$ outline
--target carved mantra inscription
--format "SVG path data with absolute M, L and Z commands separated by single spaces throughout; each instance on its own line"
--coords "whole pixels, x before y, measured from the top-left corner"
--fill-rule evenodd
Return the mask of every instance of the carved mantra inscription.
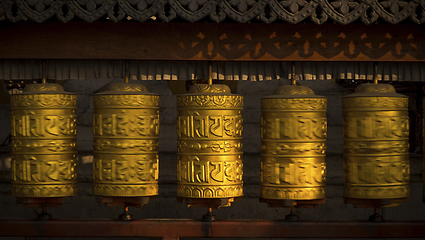
M 122 110 L 120 114 L 95 114 L 93 118 L 93 131 L 94 135 L 99 136 L 129 136 L 135 134 L 142 136 L 157 136 L 159 133 L 159 119 L 158 115 L 143 115 L 137 114 L 133 115 L 125 114 L 126 110 Z
M 191 160 L 187 161 L 179 161 L 177 167 L 177 177 L 179 182 L 194 183 L 229 184 L 238 183 L 242 183 L 243 166 L 242 161 L 229 162 L 223 161 L 201 161 L 197 156 L 193 156 Z
M 358 185 L 367 184 L 377 184 L 382 186 L 389 185 L 401 185 L 409 183 L 410 173 L 410 166 L 409 161 L 402 160 L 397 162 L 391 161 L 377 161 L 369 162 L 363 161 L 359 162 L 355 161 L 350 162 L 346 161 L 344 164 L 345 174 L 345 179 L 347 184 L 360 184 Z
M 11 116 L 11 133 L 12 137 L 31 137 L 64 136 L 76 136 L 76 131 L 77 127 L 75 115 L 49 115 L 37 114 L 33 111 L 29 111 L 28 115 L 17 115 Z
M 177 132 L 178 140 L 178 154 L 177 173 L 178 189 L 177 193 L 179 197 L 192 198 L 213 198 L 238 197 L 243 195 L 242 177 L 243 173 L 242 152 L 242 144 L 243 118 L 241 114 L 243 100 L 241 96 L 225 95 L 195 95 L 186 96 L 178 96 L 178 107 Z
M 290 114 L 293 116 L 288 118 L 262 118 L 261 121 L 261 137 L 264 139 L 309 139 L 326 138 L 327 130 L 327 119 L 322 117 L 316 118 L 308 118 L 300 114 Z
M 158 177 L 159 171 L 158 148 L 159 120 L 158 112 L 159 96 L 154 95 L 132 94 L 101 94 L 94 97 L 94 104 L 95 108 L 93 118 L 94 149 L 93 172 L 93 190 L 94 194 L 105 196 L 124 197 L 129 197 L 152 196 L 158 194 Z M 124 88 L 128 85 L 123 83 Z
M 243 121 L 242 116 L 238 115 L 229 116 L 217 115 L 214 116 L 200 115 L 200 113 L 195 111 L 196 112 L 191 113 L 191 116 L 179 116 L 177 124 L 178 124 L 178 137 L 183 138 L 198 138 L 221 137 L 242 137 L 242 123 Z
M 30 160 L 18 160 L 13 157 L 11 173 L 12 171 L 12 180 L 14 183 L 18 183 L 22 184 L 27 183 L 60 183 L 67 182 L 76 181 L 76 160 L 72 161 L 67 160 L 63 161 L 59 160 L 51 160 L 43 161 L 41 157 L 30 156 L 26 158 Z
M 77 178 L 75 153 L 76 147 L 77 115 L 75 115 L 76 109 L 76 96 L 68 94 L 24 94 L 11 95 L 11 135 L 12 139 L 11 143 L 12 149 L 12 195 L 20 197 L 59 197 L 76 195 L 77 191 L 76 182 Z
M 390 198 L 404 198 L 410 196 L 409 181 L 410 176 L 409 171 L 410 168 L 408 152 L 409 146 L 408 140 L 409 136 L 409 120 L 407 110 L 407 97 L 347 97 L 343 99 L 343 114 L 344 154 L 345 197 L 365 199 Z
M 114 159 L 110 160 L 95 159 L 94 164 L 93 173 L 93 177 L 94 181 L 100 182 L 127 183 L 133 183 L 144 184 L 141 182 L 153 183 L 150 181 L 156 181 L 158 178 L 158 166 L 159 162 L 156 155 L 155 159 L 149 160 L 118 160 Z
M 344 123 L 344 137 L 357 139 L 358 138 L 391 138 L 389 139 L 398 138 L 409 138 L 409 120 L 408 116 L 382 116 L 377 114 L 372 116 L 346 117 L 343 119 Z
M 277 162 L 267 163 L 262 162 L 261 167 L 261 180 L 263 184 L 267 185 L 271 184 L 282 185 L 294 185 L 307 186 L 322 185 L 325 183 L 326 175 L 326 167 L 325 163 L 315 163 L 303 162 L 299 162 L 285 163 L 284 162 L 278 163 Z
M 325 198 L 325 192 L 326 168 L 325 159 L 327 128 L 326 107 L 327 102 L 326 98 L 316 97 L 318 98 L 266 98 L 262 99 L 261 135 L 262 141 L 261 184 L 260 197 L 264 199 L 275 199 L 282 200 L 286 199 L 297 200 L 308 200 Z

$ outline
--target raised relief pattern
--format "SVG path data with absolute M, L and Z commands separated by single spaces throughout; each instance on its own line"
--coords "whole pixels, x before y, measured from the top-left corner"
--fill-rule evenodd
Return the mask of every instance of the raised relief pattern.
M 263 141 L 261 147 L 262 153 L 264 156 L 269 155 L 277 156 L 278 155 L 286 156 L 287 155 L 307 155 L 305 156 L 323 155 L 324 157 L 326 150 L 326 146 L 325 142 L 313 143 L 290 143 L 271 141 Z
M 181 152 L 198 152 L 221 153 L 241 153 L 242 151 L 242 145 L 241 141 L 238 140 L 234 141 L 230 140 L 226 141 L 215 141 L 191 142 L 180 140 L 178 142 L 178 151 Z
M 409 137 L 409 120 L 408 116 L 389 116 L 384 113 L 382 114 L 376 114 L 368 116 L 348 117 L 343 118 L 344 129 L 343 127 L 344 135 L 344 139 L 376 139 L 397 140 L 404 139 Z
M 52 160 L 42 161 L 43 157 L 35 156 L 31 156 L 26 160 L 19 160 L 12 158 L 12 182 L 15 184 L 21 184 L 25 183 L 29 184 L 48 183 L 54 184 L 75 182 L 77 174 L 76 169 L 76 160 Z
M 308 187 L 319 186 L 324 185 L 326 178 L 326 163 L 315 163 L 302 161 L 294 162 L 290 162 L 282 161 L 284 162 L 272 161 L 263 161 L 261 165 L 261 181 L 263 185 L 274 187 L 282 187 L 290 185 L 294 185 L 294 187 Z
M 12 94 L 11 97 L 11 107 L 14 108 L 23 108 L 21 107 L 29 108 L 33 107 L 38 108 L 75 108 L 77 103 L 77 96 L 70 94 Z
M 158 136 L 159 132 L 159 115 L 144 115 L 140 114 L 132 115 L 126 114 L 126 110 L 122 110 L 117 114 L 93 114 L 93 134 L 97 137 L 125 137 L 132 136 L 149 137 L 153 137 Z
M 196 156 L 191 156 L 189 161 L 178 161 L 177 170 L 177 180 L 182 184 L 186 183 L 207 184 L 216 185 L 223 184 L 228 185 L 237 184 L 241 184 L 242 182 L 243 166 L 242 161 L 238 160 L 233 162 L 229 161 L 202 161 Z
M 48 137 L 52 138 L 59 137 L 75 137 L 77 128 L 77 120 L 76 115 L 56 115 L 38 114 L 34 111 L 29 111 L 28 115 L 11 115 L 11 135 L 13 139 L 16 139 L 24 137 Z
M 404 97 L 354 97 L 352 98 L 344 98 L 343 101 L 343 109 L 356 108 L 407 108 L 408 106 L 408 98 Z
M 103 152 L 104 151 L 111 153 L 114 152 L 119 153 L 123 151 L 133 151 L 139 153 L 156 153 L 158 150 L 158 142 L 156 139 L 152 140 L 137 140 L 133 139 L 129 140 L 121 139 L 113 140 L 115 139 L 95 139 L 93 145 L 95 151 Z
M 190 198 L 225 198 L 238 197 L 243 195 L 243 190 L 242 183 L 241 185 L 233 186 L 194 186 L 182 185 L 178 185 L 177 190 L 177 196 L 182 196 Z
M 300 140 L 325 139 L 327 135 L 327 119 L 322 117 L 313 117 L 305 116 L 305 114 L 299 113 L 300 114 L 294 113 L 289 117 L 285 118 L 261 118 L 261 137 L 264 139 L 285 140 L 298 139 Z
M 261 198 L 270 199 L 283 199 L 300 200 L 304 200 L 321 199 L 326 198 L 325 192 L 325 188 L 323 187 L 307 188 L 296 188 L 290 187 L 292 188 L 274 187 L 262 187 L 260 191 L 260 196 Z
M 207 107 L 228 108 L 228 107 L 235 108 L 243 108 L 243 96 L 223 95 L 189 95 L 187 96 L 177 96 L 177 107 Z
M 159 104 L 159 96 L 155 95 L 103 95 L 94 95 L 94 106 L 98 108 L 99 107 L 106 107 L 106 108 L 114 106 L 119 106 L 123 108 L 129 107 L 127 108 L 139 107 L 143 106 L 143 108 L 147 108 L 152 107 L 156 108 Z
M 371 24 L 380 18 L 387 22 L 394 24 L 399 23 L 409 18 L 413 23 L 420 24 L 425 21 L 423 14 L 424 2 L 418 1 L 344 0 L 345 1 L 317 0 L 295 1 L 289 0 L 281 1 L 273 0 L 269 1 L 261 0 L 228 0 L 219 2 L 215 0 L 111 0 L 79 0 L 61 1 L 45 0 L 41 1 L 33 0 L 3 0 L 0 4 L 0 15 L 13 22 L 19 21 L 25 17 L 39 23 L 47 20 L 56 15 L 58 20 L 65 22 L 72 20 L 75 16 L 87 22 L 92 22 L 105 17 L 111 21 L 117 22 L 127 17 L 141 22 L 149 20 L 153 17 L 159 17 L 163 22 L 168 22 L 178 17 L 190 22 L 204 21 L 207 16 L 214 22 L 220 22 L 228 18 L 241 23 L 245 23 L 254 19 L 258 19 L 267 23 L 275 22 L 278 18 L 286 22 L 294 24 L 299 23 L 309 17 L 315 24 L 322 24 L 329 18 L 340 24 L 349 24 L 359 19 L 365 24 Z
M 31 185 L 25 186 L 27 185 L 12 184 L 12 195 L 18 197 L 55 197 L 72 196 L 77 194 L 77 186 L 72 184 L 66 185 Z
M 213 138 L 237 138 L 242 137 L 243 123 L 243 119 L 241 115 L 200 115 L 200 113 L 196 111 L 193 111 L 190 116 L 178 116 L 177 123 L 177 127 L 178 131 L 177 133 L 179 138 L 206 138 L 204 139 Z
M 118 184 L 128 184 L 132 183 L 143 184 L 157 184 L 156 180 L 158 179 L 158 160 L 157 156 L 153 159 L 149 159 L 145 156 L 139 156 L 140 160 L 128 160 L 124 157 L 120 157 L 123 159 L 114 159 L 108 160 L 96 158 L 94 159 L 93 168 L 93 178 L 96 183 L 101 183 L 105 184 L 109 183 Z
M 288 99 L 282 98 L 274 98 L 270 99 L 262 99 L 261 101 L 261 105 L 262 109 L 272 109 L 293 110 L 326 110 L 327 104 L 327 99 L 325 98 L 286 98 Z

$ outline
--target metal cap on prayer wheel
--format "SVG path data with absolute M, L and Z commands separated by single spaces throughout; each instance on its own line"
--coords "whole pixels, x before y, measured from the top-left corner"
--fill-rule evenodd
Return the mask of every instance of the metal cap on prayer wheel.
M 228 85 L 215 84 L 211 85 L 205 84 L 198 84 L 191 87 L 188 94 L 177 96 L 178 118 L 177 122 L 178 150 L 177 179 L 178 184 L 177 195 L 181 201 L 193 206 L 206 206 L 211 207 L 230 206 L 234 198 L 243 196 L 243 187 L 242 176 L 243 172 L 242 155 L 242 140 L 243 120 L 242 116 L 243 104 L 243 96 L 231 94 Z M 223 202 L 219 199 L 228 199 Z
M 61 85 L 55 83 L 29 84 L 22 93 L 11 95 L 11 127 L 12 169 L 12 196 L 28 198 L 43 198 L 72 196 L 77 193 L 76 150 L 76 132 L 77 128 L 76 105 L 77 99 L 76 95 L 66 92 Z
M 409 180 L 410 176 L 409 153 L 409 129 L 408 106 L 408 97 L 397 93 L 392 85 L 386 84 L 362 84 L 356 88 L 355 93 L 343 98 L 343 123 L 344 145 L 344 175 L 345 183 L 344 194 L 347 203 L 352 203 L 357 207 L 387 207 L 400 205 L 401 201 L 407 200 L 410 195 Z
M 159 123 L 159 96 L 148 92 L 144 85 L 132 83 L 111 83 L 106 92 L 98 93 L 94 97 L 93 135 L 94 133 L 93 190 L 94 194 L 109 197 L 136 197 L 153 196 L 158 194 L 158 145 Z
M 262 114 L 261 123 L 261 136 L 262 140 L 261 151 L 261 180 L 260 201 L 268 203 L 269 206 L 285 206 L 284 201 L 292 200 L 288 207 L 295 205 L 297 201 L 325 199 L 325 190 L 326 168 L 325 157 L 327 129 L 327 120 L 326 115 L 327 99 L 322 96 L 317 96 L 309 87 L 297 85 L 282 86 L 275 90 L 273 95 L 261 99 Z

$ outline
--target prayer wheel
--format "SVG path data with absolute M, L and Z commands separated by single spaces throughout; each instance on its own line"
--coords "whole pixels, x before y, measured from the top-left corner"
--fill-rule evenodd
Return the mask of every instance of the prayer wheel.
M 410 196 L 409 177 L 410 179 L 409 145 L 408 97 L 397 93 L 392 85 L 386 84 L 362 84 L 356 88 L 354 93 L 343 98 L 343 123 L 344 145 L 344 176 L 345 182 L 344 195 L 347 203 L 352 203 L 357 207 L 390 207 L 400 205 L 401 201 L 407 200 Z
M 109 197 L 143 197 L 158 195 L 158 173 L 159 169 L 158 150 L 159 118 L 159 96 L 148 92 L 144 85 L 132 83 L 111 83 L 106 92 L 98 93 L 94 97 L 93 135 L 94 133 L 93 188 L 94 194 Z
M 261 127 L 261 136 L 262 140 L 261 151 L 261 179 L 260 200 L 274 206 L 280 201 L 285 200 L 299 201 L 325 199 L 326 164 L 325 159 L 327 128 L 326 110 L 327 106 L 327 99 L 322 96 L 317 96 L 309 87 L 294 85 L 281 86 L 274 91 L 274 95 L 262 98 L 261 103 L 262 110 Z
M 43 198 L 72 196 L 77 194 L 76 149 L 76 134 L 77 126 L 76 107 L 77 99 L 76 95 L 66 92 L 61 85 L 55 83 L 29 84 L 22 93 L 11 95 L 11 148 L 12 160 L 11 164 L 12 180 L 12 195 L 25 198 Z
M 177 96 L 178 117 L 177 124 L 178 146 L 177 181 L 178 185 L 177 197 L 192 206 L 189 202 L 196 203 L 215 200 L 228 199 L 222 203 L 199 205 L 212 207 L 229 206 L 234 199 L 243 195 L 243 186 L 242 177 L 243 171 L 242 154 L 242 142 L 243 120 L 242 116 L 243 104 L 243 96 L 231 94 L 230 89 L 227 85 L 215 84 L 198 84 L 191 87 L 188 94 Z

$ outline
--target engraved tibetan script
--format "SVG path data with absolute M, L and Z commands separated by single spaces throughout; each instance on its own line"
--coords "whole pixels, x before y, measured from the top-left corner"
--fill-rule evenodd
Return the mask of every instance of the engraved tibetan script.
M 12 137 L 31 137 L 56 136 L 62 135 L 69 136 L 75 136 L 76 132 L 76 115 L 43 115 L 35 114 L 33 111 L 30 115 L 14 116 L 11 117 L 11 133 Z
M 211 161 L 200 161 L 198 157 L 193 156 L 191 160 L 187 161 L 179 161 L 177 168 L 177 175 L 178 181 L 185 181 L 191 183 L 206 183 L 217 182 L 221 183 L 226 182 L 238 182 L 242 181 L 242 163 L 239 161 L 233 162 Z
M 134 132 L 142 136 L 151 136 L 159 134 L 159 119 L 157 115 L 141 115 L 131 116 L 124 114 L 95 114 L 93 118 L 93 131 L 94 135 L 103 136 L 103 135 L 110 136 L 127 136 Z
M 75 180 L 76 174 L 76 166 L 75 162 L 71 161 L 37 161 L 34 157 L 32 160 L 28 160 L 18 161 L 14 160 L 12 164 L 12 180 L 16 182 L 16 181 L 29 182 L 52 182 L 71 181 Z
M 106 181 L 111 181 L 115 182 L 119 181 L 126 182 L 143 181 L 158 180 L 158 160 L 154 161 L 140 161 L 118 160 L 109 160 L 95 159 L 94 162 L 93 175 L 95 180 Z
M 277 139 L 303 139 L 322 138 L 326 138 L 327 126 L 327 118 L 306 118 L 301 115 L 295 115 L 290 118 L 262 118 L 261 121 L 262 128 L 261 135 L 262 138 Z
M 242 116 L 238 115 L 228 115 L 230 116 L 217 115 L 209 116 L 205 115 L 201 115 L 200 116 L 198 112 L 194 112 L 191 116 L 178 116 L 178 137 L 208 138 L 209 137 L 221 137 L 225 136 L 232 137 L 241 137 L 243 128 L 242 123 Z
M 262 172 L 261 176 L 264 183 L 277 184 L 301 185 L 304 184 L 320 184 L 324 183 L 325 178 L 325 174 L 326 168 L 325 163 L 281 163 L 262 163 Z
M 394 117 L 396 116 L 391 117 L 374 115 L 376 116 L 359 117 L 355 118 L 345 117 L 344 120 L 344 137 L 349 138 L 407 138 L 409 133 L 409 120 L 408 116 Z
M 376 161 L 372 162 L 353 162 L 345 164 L 345 175 L 346 183 L 357 184 L 382 184 L 382 185 L 394 183 L 404 183 L 409 181 L 410 173 L 410 167 L 408 161 L 396 162 L 389 162 Z

